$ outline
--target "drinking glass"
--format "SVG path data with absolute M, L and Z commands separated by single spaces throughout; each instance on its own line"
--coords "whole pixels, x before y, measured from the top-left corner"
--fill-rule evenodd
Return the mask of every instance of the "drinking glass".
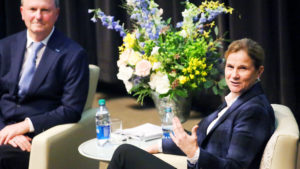
M 122 144 L 124 139 L 124 136 L 122 134 L 122 120 L 116 118 L 112 118 L 111 121 L 111 127 L 110 125 L 111 129 L 110 142 L 112 144 Z

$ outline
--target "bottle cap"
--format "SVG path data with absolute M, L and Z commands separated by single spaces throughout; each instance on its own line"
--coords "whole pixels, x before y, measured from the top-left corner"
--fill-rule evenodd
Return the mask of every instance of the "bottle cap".
M 105 105 L 105 99 L 99 99 L 98 103 L 100 104 L 98 105 Z
M 172 112 L 172 111 L 171 107 L 166 107 L 165 110 L 165 112 Z

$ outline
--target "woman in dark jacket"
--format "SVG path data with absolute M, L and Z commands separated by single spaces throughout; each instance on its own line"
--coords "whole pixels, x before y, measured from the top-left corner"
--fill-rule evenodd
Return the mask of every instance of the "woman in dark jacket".
M 273 110 L 262 89 L 259 79 L 264 70 L 263 62 L 264 58 L 264 52 L 261 46 L 253 40 L 244 38 L 231 43 L 225 54 L 226 63 L 225 68 L 225 77 L 230 93 L 225 97 L 225 101 L 216 111 L 205 118 L 197 125 L 193 127 L 191 135 L 187 135 L 177 117 L 173 118 L 173 128 L 174 134 L 171 135 L 171 139 L 163 139 L 162 144 L 148 148 L 148 152 L 129 145 L 121 145 L 115 152 L 108 168 L 111 169 L 128 169 L 143 168 L 156 169 L 160 168 L 164 169 L 175 168 L 150 154 L 151 153 L 157 153 L 161 151 L 164 153 L 186 155 L 188 159 L 188 164 L 187 168 L 204 169 L 258 169 L 264 148 L 268 140 L 274 131 L 275 120 Z

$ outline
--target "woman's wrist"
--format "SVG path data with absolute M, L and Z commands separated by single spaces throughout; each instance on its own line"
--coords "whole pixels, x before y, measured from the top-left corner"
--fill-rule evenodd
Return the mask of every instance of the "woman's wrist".
M 196 164 L 199 158 L 200 154 L 200 149 L 198 146 L 196 150 L 193 155 L 194 156 L 189 157 L 188 155 L 188 161 L 192 164 Z

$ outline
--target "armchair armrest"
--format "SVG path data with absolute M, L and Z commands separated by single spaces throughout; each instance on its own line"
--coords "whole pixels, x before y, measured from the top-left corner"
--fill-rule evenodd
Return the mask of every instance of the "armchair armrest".
M 69 168 L 76 169 L 88 168 L 93 169 L 99 169 L 99 162 L 96 160 L 89 159 L 79 154 L 78 150 L 78 146 L 83 142 L 89 139 L 94 138 L 96 134 L 95 127 L 95 121 L 94 117 L 97 109 L 89 109 L 83 113 L 80 121 L 77 123 L 66 124 L 55 126 L 45 131 L 34 137 L 32 142 L 32 146 L 30 156 L 29 169 L 65 169 Z

